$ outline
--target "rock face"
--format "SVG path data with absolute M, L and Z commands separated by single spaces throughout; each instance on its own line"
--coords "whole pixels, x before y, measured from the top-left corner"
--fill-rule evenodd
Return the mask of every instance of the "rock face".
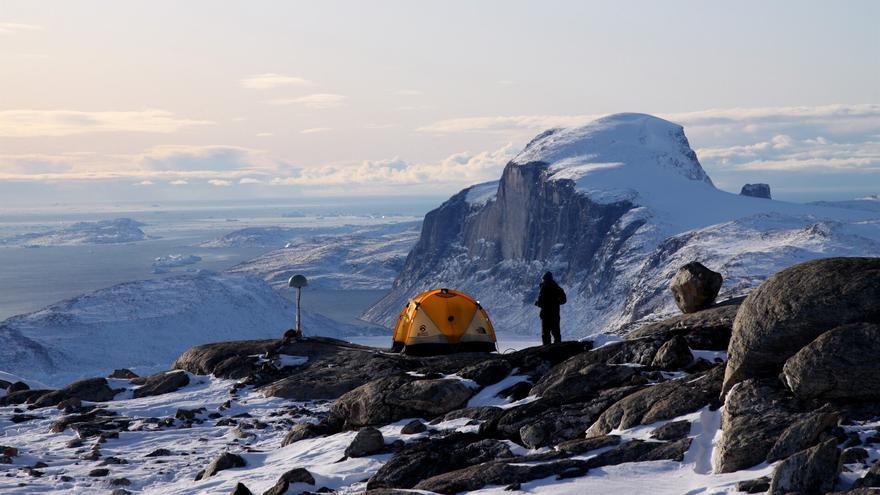
M 830 439 L 816 446 L 793 455 L 778 465 L 774 471 L 769 491 L 773 495 L 784 495 L 790 493 L 801 493 L 807 495 L 816 495 L 826 493 L 832 490 L 839 468 L 839 451 L 836 445 L 836 440 Z
M 763 183 L 757 183 L 753 184 L 744 184 L 739 195 L 746 196 L 767 199 L 771 199 L 771 192 L 769 184 Z
M 728 353 L 728 361 L 723 390 L 725 394 L 735 384 L 751 377 L 772 375 L 779 372 L 786 360 L 823 333 L 842 324 L 861 322 L 880 322 L 880 258 L 827 258 L 797 265 L 782 271 L 771 277 L 747 297 L 737 314 Z
M 711 307 L 715 300 L 723 282 L 723 278 L 721 274 L 713 271 L 695 261 L 682 266 L 670 282 L 670 289 L 680 310 L 684 313 L 691 313 Z
M 384 424 L 408 417 L 435 417 L 464 406 L 475 391 L 458 380 L 444 379 L 429 379 L 419 380 L 407 375 L 395 375 L 370 382 L 343 395 L 332 404 L 330 413 L 331 417 L 349 427 L 359 427 Z
M 787 360 L 783 368 L 784 379 L 787 385 L 798 397 L 805 398 L 840 399 L 880 399 L 880 376 L 876 363 L 865 357 L 880 355 L 880 325 L 868 323 L 857 323 L 839 327 L 824 333 Z

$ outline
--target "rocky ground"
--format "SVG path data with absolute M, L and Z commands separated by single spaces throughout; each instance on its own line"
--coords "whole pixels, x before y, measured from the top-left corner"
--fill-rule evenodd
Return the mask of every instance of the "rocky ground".
M 385 494 L 406 493 L 707 493 L 874 493 L 880 485 L 880 370 L 880 260 L 873 258 L 837 258 L 801 264 L 775 275 L 745 299 L 728 301 L 637 329 L 624 339 L 605 343 L 571 342 L 501 354 L 477 353 L 415 358 L 326 338 L 311 338 L 286 344 L 272 339 L 199 345 L 180 356 L 170 372 L 139 378 L 120 369 L 113 377 L 82 380 L 59 390 L 32 390 L 22 383 L 9 383 L 0 401 L 0 493 L 294 493 L 321 492 Z

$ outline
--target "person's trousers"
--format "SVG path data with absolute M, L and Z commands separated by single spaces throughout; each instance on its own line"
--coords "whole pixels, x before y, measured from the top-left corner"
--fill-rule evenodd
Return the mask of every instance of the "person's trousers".
M 558 343 L 561 342 L 560 318 L 547 318 L 545 317 L 541 319 L 542 335 L 542 341 L 544 345 L 549 345 L 551 342 L 551 336 L 554 343 Z

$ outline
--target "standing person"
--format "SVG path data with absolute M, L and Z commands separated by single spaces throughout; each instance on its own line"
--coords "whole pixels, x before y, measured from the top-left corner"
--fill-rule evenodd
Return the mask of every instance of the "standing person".
M 552 336 L 554 343 L 561 343 L 560 317 L 560 306 L 567 302 L 566 294 L 553 278 L 552 273 L 548 271 L 543 275 L 538 298 L 534 304 L 540 308 L 539 318 L 541 318 L 542 338 L 543 345 L 550 345 Z

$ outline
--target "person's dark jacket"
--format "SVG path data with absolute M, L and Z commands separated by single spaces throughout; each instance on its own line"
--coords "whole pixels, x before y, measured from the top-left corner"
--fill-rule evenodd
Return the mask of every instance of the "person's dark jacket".
M 541 319 L 556 320 L 560 319 L 560 306 L 568 301 L 564 291 L 553 279 L 543 281 L 540 285 L 539 295 L 535 305 L 541 308 L 539 315 Z

